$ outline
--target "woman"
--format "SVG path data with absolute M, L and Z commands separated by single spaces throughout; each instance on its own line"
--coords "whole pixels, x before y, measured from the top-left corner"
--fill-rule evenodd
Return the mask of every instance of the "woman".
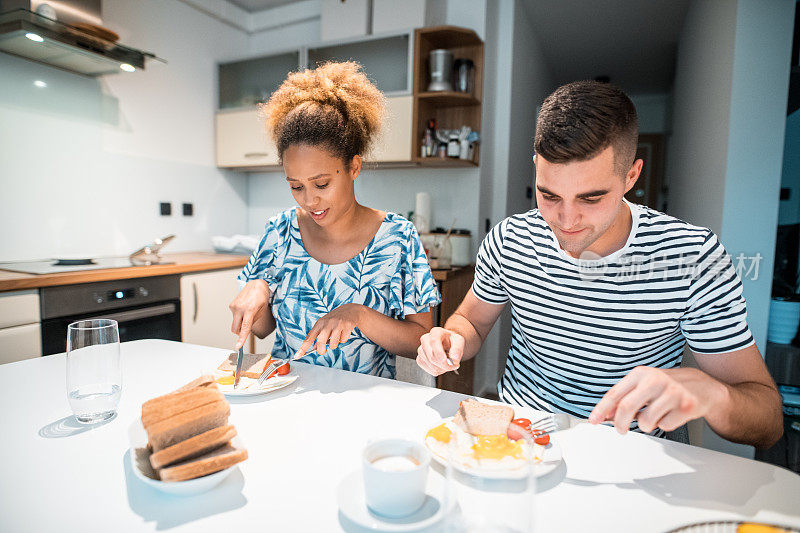
M 247 283 L 230 306 L 233 316 L 232 331 L 238 335 L 237 348 L 243 344 L 251 331 L 260 337 L 277 331 L 272 355 L 283 358 L 294 357 L 310 363 L 387 377 L 395 376 L 395 356 L 416 357 L 420 336 L 432 329 L 431 308 L 441 301 L 415 227 L 402 217 L 360 205 L 355 198 L 354 183 L 362 168 L 362 159 L 381 124 L 385 98 L 353 62 L 333 63 L 290 75 L 265 105 L 269 129 L 275 141 L 291 192 L 298 205 L 270 219 L 259 246 L 238 278 Z

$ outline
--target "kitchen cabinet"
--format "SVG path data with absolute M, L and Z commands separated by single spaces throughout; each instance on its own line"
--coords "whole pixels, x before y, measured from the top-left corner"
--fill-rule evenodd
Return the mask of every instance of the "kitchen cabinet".
M 386 114 L 383 128 L 376 141 L 372 152 L 366 159 L 367 163 L 400 162 L 410 162 L 412 155 L 412 143 L 411 132 L 412 128 L 413 96 L 397 96 L 386 99 Z
M 411 72 L 413 55 L 412 42 L 412 34 L 405 32 L 397 34 L 392 34 L 324 44 L 307 48 L 308 68 L 314 68 L 318 65 L 330 61 L 340 62 L 352 60 L 358 62 L 373 83 L 387 96 L 411 93 Z
M 439 26 L 430 28 L 420 28 L 415 31 L 415 43 L 413 75 L 413 87 L 414 101 L 413 124 L 411 139 L 417 149 L 414 150 L 414 162 L 422 166 L 445 167 L 473 167 L 479 165 L 479 144 L 476 145 L 472 159 L 466 160 L 455 158 L 421 157 L 419 145 L 429 119 L 435 119 L 438 129 L 456 129 L 466 125 L 474 131 L 481 132 L 481 127 L 484 43 L 473 30 L 452 26 Z M 427 91 L 429 80 L 428 61 L 429 54 L 436 49 L 446 49 L 452 52 L 454 59 L 462 58 L 472 60 L 474 67 L 474 88 L 472 93 L 449 91 Z
M 40 326 L 40 314 L 39 295 L 37 290 L 27 290 L 25 291 L 17 291 L 0 294 L 0 364 L 8 363 L 42 356 Z
M 218 64 L 219 99 L 218 110 L 253 108 L 259 103 L 266 101 L 270 95 L 281 85 L 289 73 L 300 69 L 303 65 L 301 48 L 269 55 Z
M 239 292 L 239 285 L 236 278 L 241 268 L 228 269 L 182 275 L 180 283 L 181 317 L 182 341 L 194 344 L 229 349 L 233 348 L 236 338 L 230 330 L 232 318 L 228 306 Z
M 265 119 L 257 108 L 217 112 L 216 117 L 216 163 L 218 167 L 229 168 L 276 166 L 280 163 L 277 150 L 266 130 Z

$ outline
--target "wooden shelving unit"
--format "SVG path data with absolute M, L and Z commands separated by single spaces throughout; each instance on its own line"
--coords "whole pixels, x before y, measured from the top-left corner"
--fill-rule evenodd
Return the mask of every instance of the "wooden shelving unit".
M 413 161 L 421 166 L 453 168 L 473 167 L 479 165 L 479 150 L 476 148 L 473 160 L 447 159 L 433 157 L 425 158 L 420 157 L 421 139 L 428 120 L 434 117 L 439 128 L 452 129 L 468 126 L 475 131 L 481 132 L 481 108 L 484 62 L 484 43 L 474 31 L 464 28 L 449 26 L 439 26 L 419 29 L 415 31 L 413 79 L 414 113 L 412 125 Z M 470 94 L 451 91 L 443 92 L 428 92 L 427 87 L 429 82 L 427 59 L 431 51 L 440 48 L 446 48 L 453 53 L 454 59 L 465 58 L 472 60 L 474 64 L 474 93 Z

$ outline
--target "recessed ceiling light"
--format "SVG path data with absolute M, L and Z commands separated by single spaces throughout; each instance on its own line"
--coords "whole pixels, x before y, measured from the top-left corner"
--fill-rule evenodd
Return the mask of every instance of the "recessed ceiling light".
M 43 42 L 44 39 L 39 35 L 34 33 L 26 33 L 26 37 L 31 40 L 35 42 Z
M 47 83 L 41 80 L 35 80 L 34 83 L 35 86 L 41 88 L 45 88 L 47 87 Z
M 120 65 L 120 68 L 124 71 L 129 72 L 133 72 L 136 70 L 135 67 L 129 64 L 125 63 L 124 63 Z

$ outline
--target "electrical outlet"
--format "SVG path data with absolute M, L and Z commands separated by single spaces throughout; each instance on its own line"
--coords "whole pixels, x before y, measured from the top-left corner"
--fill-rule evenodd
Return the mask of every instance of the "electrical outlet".
M 184 203 L 183 202 L 182 207 L 183 216 L 193 216 L 193 204 L 191 203 Z
M 160 215 L 164 216 L 168 216 L 171 215 L 171 203 L 169 202 L 160 202 Z

